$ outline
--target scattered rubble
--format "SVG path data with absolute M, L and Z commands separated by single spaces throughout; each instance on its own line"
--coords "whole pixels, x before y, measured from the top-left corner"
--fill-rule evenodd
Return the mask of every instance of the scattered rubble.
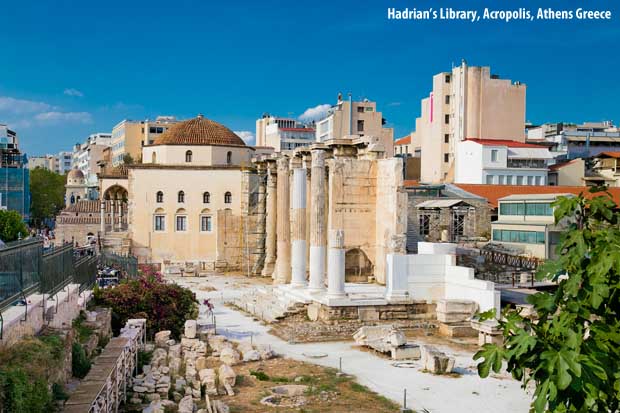
M 359 345 L 370 347 L 376 351 L 383 353 L 390 353 L 392 360 L 418 359 L 421 357 L 420 348 L 417 344 L 408 343 L 404 333 L 390 325 L 386 326 L 365 326 L 360 328 L 353 336 L 355 342 Z

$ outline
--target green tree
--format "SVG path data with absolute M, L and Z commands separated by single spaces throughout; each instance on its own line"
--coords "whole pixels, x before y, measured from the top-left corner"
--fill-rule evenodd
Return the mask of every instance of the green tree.
M 133 157 L 129 153 L 125 153 L 123 156 L 123 163 L 129 165 L 134 163 Z
M 31 218 L 35 225 L 39 225 L 44 219 L 55 217 L 64 207 L 65 203 L 64 199 L 65 191 L 66 175 L 61 175 L 42 168 L 36 168 L 30 171 L 31 210 Z
M 570 224 L 558 246 L 559 258 L 545 263 L 536 274 L 538 279 L 550 279 L 559 283 L 557 288 L 553 293 L 541 292 L 528 297 L 537 315 L 527 318 L 514 309 L 504 310 L 498 326 L 503 332 L 504 345 L 485 344 L 473 359 L 485 359 L 478 366 L 479 375 L 486 378 L 492 370 L 498 373 L 504 361 L 513 377 L 523 382 L 524 387 L 532 381 L 536 386 L 533 406 L 534 412 L 618 412 L 620 407 L 620 214 L 609 193 L 601 192 L 589 200 L 582 195 L 575 197 L 561 197 L 554 203 L 556 223 L 562 220 Z M 485 313 L 482 318 L 491 318 L 491 313 Z M 599 192 L 601 188 L 594 188 L 591 192 Z
M 19 236 L 24 237 L 28 235 L 28 229 L 24 223 L 22 216 L 18 212 L 11 210 L 5 211 L 0 209 L 0 239 L 5 242 L 10 242 L 19 239 Z

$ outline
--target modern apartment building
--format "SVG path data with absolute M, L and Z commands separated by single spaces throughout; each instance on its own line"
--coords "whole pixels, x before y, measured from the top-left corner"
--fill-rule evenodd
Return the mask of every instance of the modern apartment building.
M 476 139 L 467 139 L 456 143 L 454 183 L 475 184 L 521 185 L 547 185 L 548 164 L 554 158 L 547 148 L 538 145 L 508 140 Z
M 88 187 L 96 188 L 97 183 L 98 162 L 103 160 L 103 154 L 105 149 L 111 147 L 112 135 L 109 133 L 96 133 L 89 136 L 84 143 L 79 143 L 74 145 L 73 156 L 73 167 L 81 171 L 84 177 L 85 183 Z
M 315 129 L 310 125 L 303 124 L 295 119 L 289 118 L 281 118 L 266 114 L 261 119 L 256 120 L 256 146 L 261 147 L 272 147 L 277 152 L 294 149 L 301 146 L 307 146 L 311 144 L 315 141 Z
M 404 137 L 394 141 L 394 155 L 400 155 L 404 157 L 420 157 L 421 153 L 421 150 L 418 137 L 415 132 L 411 132 L 411 133 Z
M 0 209 L 5 210 L 14 210 L 20 213 L 25 220 L 29 218 L 30 206 L 29 171 L 26 166 L 27 164 L 27 156 L 19 151 L 17 133 L 11 130 L 4 124 L 0 124 Z
M 545 124 L 527 129 L 527 141 L 531 143 L 537 143 L 543 145 L 548 146 L 558 161 L 564 161 L 579 158 L 588 158 L 596 156 L 603 152 L 620 150 L 620 129 L 614 125 L 611 121 L 604 121 L 602 122 L 586 122 L 582 124 L 560 123 Z
M 421 101 L 421 116 L 416 119 L 415 133 L 419 136 L 422 157 L 421 172 L 421 181 L 429 183 L 454 182 L 455 155 L 457 143 L 471 138 L 478 139 L 510 140 L 520 142 L 525 142 L 525 108 L 526 86 L 518 82 L 512 82 L 491 73 L 490 68 L 469 66 L 464 60 L 461 65 L 453 68 L 450 72 L 443 72 L 433 76 L 433 85 L 429 96 Z
M 566 228 L 562 223 L 555 225 L 552 203 L 560 196 L 575 196 L 569 193 L 550 194 L 509 195 L 498 200 L 498 220 L 491 223 L 492 231 L 492 242 L 500 244 L 519 253 L 524 253 L 538 258 L 545 259 L 555 257 L 555 250 L 560 239 L 561 232 Z
M 158 116 L 154 121 L 146 120 L 142 121 L 124 120 L 119 123 L 113 128 L 112 133 L 111 145 L 112 149 L 112 165 L 116 166 L 122 163 L 125 155 L 129 154 L 135 162 L 139 162 L 142 155 L 142 147 L 153 143 L 155 139 L 169 129 L 171 125 L 177 122 L 176 118 L 172 116 Z
M 48 154 L 39 156 L 33 156 L 28 158 L 27 168 L 31 170 L 39 167 L 56 173 L 63 174 L 67 173 L 71 169 L 73 162 L 73 152 L 62 151 L 55 155 Z
M 337 104 L 331 107 L 326 117 L 316 122 L 316 139 L 319 143 L 331 139 L 339 139 L 349 135 L 370 136 L 378 138 L 383 145 L 385 150 L 386 156 L 391 156 L 394 152 L 393 128 L 388 128 L 384 127 L 385 121 L 381 112 L 378 112 L 376 103 L 366 99 L 362 101 L 352 101 L 349 94 L 349 100 L 343 100 L 341 95 L 339 95 Z

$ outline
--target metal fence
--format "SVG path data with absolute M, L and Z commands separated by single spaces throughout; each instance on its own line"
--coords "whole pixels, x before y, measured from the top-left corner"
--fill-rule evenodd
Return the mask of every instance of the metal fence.
M 102 252 L 100 256 L 100 264 L 108 266 L 121 270 L 129 278 L 133 278 L 137 277 L 138 273 L 138 261 L 136 257 L 130 256 L 123 256 L 106 252 Z
M 97 257 L 93 255 L 76 257 L 72 244 L 68 244 L 44 251 L 42 239 L 30 239 L 10 244 L 5 248 L 0 250 L 0 311 L 20 299 L 24 299 L 30 294 L 37 292 L 51 295 L 57 293 L 70 283 L 80 283 L 80 292 L 90 287 L 96 282 L 97 272 Z

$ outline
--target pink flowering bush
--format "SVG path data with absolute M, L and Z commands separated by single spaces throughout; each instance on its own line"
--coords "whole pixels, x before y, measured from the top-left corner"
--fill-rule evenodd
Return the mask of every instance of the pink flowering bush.
M 139 278 L 126 281 L 114 288 L 106 289 L 97 289 L 94 293 L 95 304 L 112 308 L 112 328 L 116 335 L 129 318 L 145 318 L 147 322 L 147 334 L 152 337 L 156 332 L 163 330 L 170 330 L 173 337 L 178 339 L 182 333 L 186 319 L 196 319 L 198 310 L 198 305 L 194 293 L 187 289 L 174 284 L 165 283 L 161 274 L 149 268 L 143 270 Z

